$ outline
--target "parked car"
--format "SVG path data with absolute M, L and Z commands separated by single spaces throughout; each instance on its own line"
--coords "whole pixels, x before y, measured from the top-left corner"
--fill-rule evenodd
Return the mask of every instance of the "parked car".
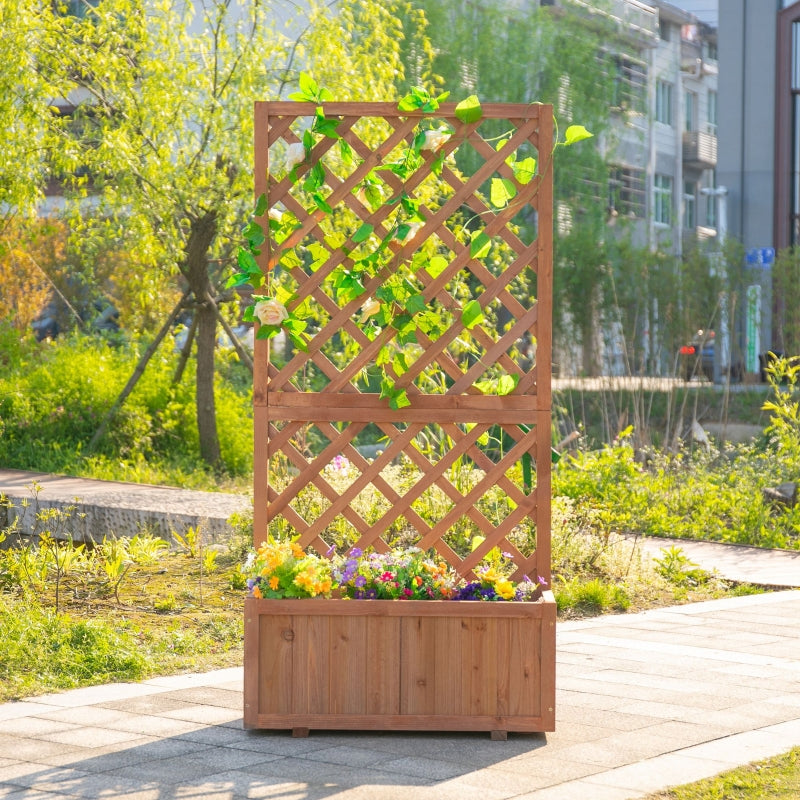
M 688 382 L 694 378 L 704 378 L 712 382 L 714 381 L 715 331 L 698 330 L 691 342 L 681 347 L 679 351 L 681 357 L 680 374 Z M 744 366 L 741 360 L 731 359 L 731 364 L 720 364 L 720 373 L 723 377 L 727 373 L 731 382 L 740 382 L 743 378 Z
M 698 330 L 691 342 L 682 346 L 679 351 L 681 358 L 680 374 L 687 382 L 694 377 L 704 378 L 713 382 L 714 370 L 714 331 L 708 331 Z

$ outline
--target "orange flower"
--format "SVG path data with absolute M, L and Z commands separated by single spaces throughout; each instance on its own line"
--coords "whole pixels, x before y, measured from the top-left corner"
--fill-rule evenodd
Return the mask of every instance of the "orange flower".
M 274 575 L 270 578 L 269 583 L 270 587 L 273 591 L 278 589 L 280 582 L 277 576 Z

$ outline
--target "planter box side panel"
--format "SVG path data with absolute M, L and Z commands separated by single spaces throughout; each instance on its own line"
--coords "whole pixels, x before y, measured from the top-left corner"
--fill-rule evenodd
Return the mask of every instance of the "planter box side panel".
M 555 601 L 529 605 L 520 616 L 508 606 L 498 607 L 498 618 L 485 615 L 489 605 L 432 601 L 415 607 L 400 601 L 326 601 L 324 609 L 312 601 L 247 601 L 248 619 L 245 644 L 247 671 L 257 668 L 258 680 L 245 676 L 245 727 L 413 730 L 488 730 L 533 731 L 554 730 Z M 403 608 L 412 613 L 406 616 L 395 613 Z M 383 603 L 390 613 L 371 603 Z

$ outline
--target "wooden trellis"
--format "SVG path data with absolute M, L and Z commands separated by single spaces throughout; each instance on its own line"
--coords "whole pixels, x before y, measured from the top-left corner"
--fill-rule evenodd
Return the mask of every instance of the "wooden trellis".
M 300 223 L 282 243 L 268 235 L 258 263 L 265 274 L 278 268 L 287 251 L 301 252 L 307 261 L 286 273 L 296 296 L 287 304 L 291 310 L 312 302 L 319 310 L 306 352 L 281 348 L 273 341 L 256 339 L 254 384 L 255 486 L 254 542 L 265 541 L 270 524 L 299 534 L 301 544 L 323 553 L 335 542 L 336 526 L 349 525 L 358 533 L 357 546 L 386 551 L 396 540 L 435 549 L 465 577 L 493 547 L 513 556 L 518 580 L 523 574 L 550 581 L 551 347 L 552 247 L 552 108 L 545 105 L 486 105 L 478 122 L 460 122 L 453 104 L 443 104 L 435 113 L 401 112 L 389 103 L 325 103 L 325 118 L 339 120 L 335 133 L 348 144 L 354 156 L 350 166 L 338 159 L 339 139 L 319 136 L 307 160 L 296 169 L 301 181 L 271 175 L 271 165 L 290 144 L 299 142 L 316 114 L 313 104 L 263 101 L 255 106 L 256 195 L 266 194 L 269 208 L 290 213 Z M 416 268 L 411 277 L 426 303 L 439 309 L 449 325 L 434 336 L 415 326 L 416 346 L 404 347 L 403 369 L 393 373 L 394 387 L 405 390 L 410 406 L 394 409 L 364 382 L 382 349 L 394 347 L 402 334 L 390 324 L 371 339 L 359 323 L 362 304 L 392 276 L 394 265 L 410 262 L 426 241 L 437 256 L 437 269 Z M 353 268 L 356 230 L 367 224 L 379 240 L 390 239 L 391 260 L 364 280 L 364 294 L 343 300 L 326 290 L 332 273 Z M 438 152 L 423 150 L 420 168 L 402 177 L 386 167 L 401 149 L 411 146 L 422 120 L 445 122 L 453 132 Z M 336 165 L 327 170 L 322 195 L 333 212 L 310 206 L 300 194 L 304 174 L 325 158 Z M 418 204 L 423 223 L 394 238 L 390 236 L 399 196 Z M 359 189 L 377 169 L 391 196 L 378 207 L 366 201 Z M 356 446 L 358 435 L 372 425 L 383 435 L 382 451 L 370 459 Z M 476 231 L 505 252 L 502 263 L 474 256 Z M 539 162 L 533 179 L 521 178 L 509 157 L 515 153 L 533 155 Z M 402 460 L 417 479 L 401 490 L 390 482 L 389 471 Z M 470 530 L 486 538 L 474 552 L 457 545 L 453 530 Z M 514 189 L 506 206 L 488 201 L 492 179 Z M 449 157 L 457 148 L 479 167 L 462 175 Z M 499 375 L 513 376 L 513 390 L 500 394 L 491 391 Z M 481 307 L 477 325 L 465 321 L 463 311 L 475 299 Z M 518 301 L 518 286 L 532 287 L 533 302 Z M 335 357 L 333 344 L 347 341 L 348 360 Z M 434 519 L 426 510 L 435 496 L 442 512 Z M 343 456 L 347 461 L 347 482 L 335 474 Z M 497 149 L 497 130 L 508 130 L 504 147 Z M 316 498 L 312 513 L 304 500 L 310 491 Z M 533 466 L 527 487 L 518 481 Z M 434 198 L 429 187 L 436 182 L 442 189 Z M 339 238 L 331 237 L 331 220 L 336 222 Z M 526 242 L 519 230 L 536 230 Z M 442 376 L 432 387 L 430 374 Z

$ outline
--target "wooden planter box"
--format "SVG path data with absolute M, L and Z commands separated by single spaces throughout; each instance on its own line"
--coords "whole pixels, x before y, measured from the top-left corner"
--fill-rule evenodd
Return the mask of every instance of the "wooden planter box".
M 488 731 L 501 738 L 508 732 L 554 731 L 556 604 L 550 591 L 538 602 L 410 601 L 322 599 L 262 600 L 248 597 L 245 602 L 244 727 L 253 729 L 291 729 L 295 735 L 306 735 L 309 729 Z

